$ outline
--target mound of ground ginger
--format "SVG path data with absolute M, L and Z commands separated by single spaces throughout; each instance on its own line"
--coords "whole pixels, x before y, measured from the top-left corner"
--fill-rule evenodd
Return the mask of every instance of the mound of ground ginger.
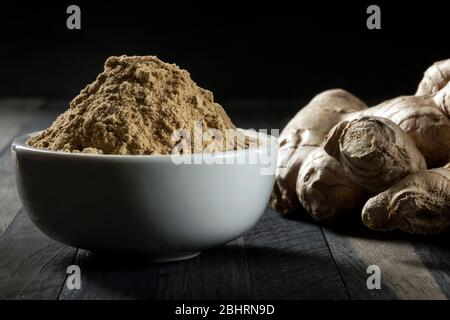
M 224 151 L 246 148 L 248 144 L 242 133 L 238 131 L 220 105 L 214 102 L 213 95 L 210 91 L 200 88 L 190 77 L 189 73 L 176 65 L 165 63 L 154 56 L 114 56 L 107 59 L 103 72 L 99 74 L 94 82 L 88 85 L 70 103 L 69 109 L 59 116 L 49 128 L 30 138 L 27 143 L 33 147 L 55 151 L 80 152 L 86 153 L 132 155 L 153 154 L 171 154 L 173 149 L 183 137 L 174 137 L 174 131 L 184 129 L 191 134 L 191 141 L 187 151 L 181 152 L 192 153 L 200 148 L 203 152 L 217 150 L 217 144 Z M 215 139 L 215 135 L 204 135 L 202 140 L 194 139 L 193 131 L 200 125 L 204 133 L 207 129 L 215 129 L 223 139 Z M 233 141 L 226 140 L 227 132 L 234 131 Z

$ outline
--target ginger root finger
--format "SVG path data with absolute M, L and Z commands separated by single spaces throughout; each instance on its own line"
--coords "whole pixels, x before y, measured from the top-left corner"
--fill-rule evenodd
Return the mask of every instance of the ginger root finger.
M 278 160 L 274 192 L 272 193 L 271 204 L 273 208 L 282 213 L 288 213 L 297 210 L 303 206 L 307 211 L 310 206 L 297 196 L 296 190 L 297 180 L 302 166 L 311 152 L 320 146 L 331 128 L 346 114 L 357 112 L 368 108 L 362 101 L 346 91 L 339 89 L 333 89 L 321 93 L 314 97 L 307 106 L 303 108 L 294 116 L 283 130 L 279 138 L 279 145 Z M 309 213 L 314 216 L 314 212 L 307 212 Z
M 450 81 L 450 59 L 445 60 L 436 62 L 425 71 L 423 78 L 419 84 L 416 94 L 417 96 L 430 95 L 437 93 L 440 90 Z
M 364 116 L 350 121 L 343 121 L 333 128 L 324 144 L 325 151 L 342 164 L 347 175 L 370 194 L 376 194 L 385 190 L 410 173 L 426 169 L 426 161 L 410 137 L 399 127 L 389 119 L 377 117 Z
M 435 234 L 445 232 L 450 230 L 450 170 L 448 166 L 446 167 L 414 173 L 409 175 L 387 190 L 368 200 L 363 209 L 362 215 L 362 219 L 365 225 L 371 229 L 381 231 L 399 229 L 410 233 L 419 234 Z
M 450 92 L 450 85 L 447 85 L 433 96 L 404 96 L 389 100 L 378 105 L 358 113 L 346 115 L 344 120 L 351 120 L 364 115 L 386 118 L 392 121 L 410 136 L 427 161 L 428 167 L 439 167 L 448 162 L 450 150 L 450 119 L 442 110 L 449 106 Z
M 433 99 L 435 103 L 441 110 L 446 116 L 450 118 L 450 81 L 447 85 L 433 96 Z
M 279 212 L 283 214 L 292 212 L 301 207 L 299 200 L 296 194 L 296 183 L 300 167 L 303 161 L 312 150 L 318 147 L 309 147 L 307 146 L 298 148 L 296 143 L 295 133 L 294 136 L 280 144 L 278 155 L 278 166 L 277 166 L 275 183 L 271 199 L 271 206 Z
M 311 152 L 301 168 L 297 181 L 296 190 L 298 198 L 306 210 L 316 221 L 331 224 L 344 220 L 345 216 L 350 216 L 355 213 L 354 209 L 361 208 L 363 202 L 366 198 L 363 188 L 360 187 L 346 175 L 342 167 L 339 162 L 327 154 L 323 148 L 317 148 Z

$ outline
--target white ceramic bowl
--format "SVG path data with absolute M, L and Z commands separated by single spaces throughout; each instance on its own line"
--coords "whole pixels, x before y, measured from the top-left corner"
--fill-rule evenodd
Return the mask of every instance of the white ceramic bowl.
M 19 137 L 13 142 L 12 151 L 16 164 L 16 176 L 19 194 L 29 216 L 38 228 L 50 237 L 65 244 L 98 252 L 143 255 L 153 261 L 165 261 L 185 259 L 195 256 L 203 249 L 226 243 L 238 237 L 253 227 L 264 211 L 273 188 L 276 158 L 276 138 L 267 136 L 269 143 L 257 148 L 217 154 L 208 156 L 215 159 L 222 158 L 228 161 L 239 156 L 257 156 L 268 153 L 272 165 L 258 163 L 250 164 L 175 164 L 170 155 L 127 156 L 117 155 L 94 155 L 47 151 L 29 147 L 25 142 L 32 134 Z

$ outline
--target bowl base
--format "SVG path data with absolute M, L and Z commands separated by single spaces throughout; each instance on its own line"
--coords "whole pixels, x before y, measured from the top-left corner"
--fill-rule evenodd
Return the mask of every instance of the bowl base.
M 99 250 L 88 250 L 90 256 L 103 260 L 115 260 L 119 257 L 123 260 L 136 263 L 137 262 L 157 262 L 155 263 L 172 262 L 186 260 L 193 258 L 199 255 L 201 251 L 171 252 L 173 253 L 146 254 L 144 253 L 135 254 L 137 253 L 123 253 L 107 252 Z
M 145 259 L 152 262 L 172 262 L 186 260 L 193 258 L 197 256 L 202 252 L 200 251 L 196 252 L 182 252 L 174 253 L 162 254 L 151 256 Z

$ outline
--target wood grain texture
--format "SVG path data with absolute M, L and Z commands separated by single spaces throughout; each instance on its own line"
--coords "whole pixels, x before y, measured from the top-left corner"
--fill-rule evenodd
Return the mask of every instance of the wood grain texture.
M 64 282 L 66 275 L 66 269 L 72 262 L 75 256 L 76 249 L 65 246 L 50 239 L 38 230 L 32 223 L 24 211 L 25 210 L 21 210 L 7 230 L 0 239 L 0 299 L 56 299 Z
M 15 178 L 13 173 L 3 174 L 5 173 L 0 173 L 0 204 L 1 202 L 0 211 L 0 236 L 2 235 L 16 215 L 19 211 L 22 206 L 21 202 L 18 195 L 16 188 L 16 183 Z
M 161 264 L 158 284 L 157 299 L 248 299 L 252 297 L 252 293 L 249 270 L 247 260 L 245 254 L 244 239 L 240 238 L 223 246 L 204 251 L 202 254 L 193 259 L 174 263 Z
M 50 126 L 56 118 L 64 110 L 61 110 L 61 106 L 65 105 L 65 102 L 61 101 L 52 101 L 54 102 L 49 102 L 42 105 L 41 108 L 34 113 L 31 120 L 19 129 L 11 139 L 11 143 L 14 138 L 23 134 L 29 133 L 42 130 Z M 9 143 L 7 147 L 0 154 L 0 172 L 13 172 L 12 158 L 10 152 Z
M 299 221 L 283 218 L 271 209 L 268 209 L 265 215 L 255 228 L 245 235 L 247 258 L 249 263 L 253 292 L 253 298 L 258 299 L 348 299 L 348 295 L 320 228 L 309 221 Z
M 352 299 L 445 299 L 446 297 L 437 283 L 433 275 L 426 267 L 408 236 L 403 233 L 377 233 L 366 230 L 361 225 L 356 231 L 348 232 L 339 232 L 324 228 L 324 233 L 349 293 Z M 370 264 L 380 266 L 381 274 L 381 289 L 368 290 L 366 282 L 368 277 L 367 268 Z
M 450 299 L 450 252 L 449 248 L 450 238 L 447 234 L 443 236 L 433 237 L 418 237 L 413 240 L 413 245 L 417 254 L 422 259 L 423 264 L 432 275 L 435 281 L 447 299 Z
M 15 130 L 10 130 L 12 126 L 8 127 L 9 137 L 3 141 L 9 140 L 0 154 L 0 200 L 2 204 L 0 210 L 0 299 L 56 299 L 64 282 L 67 266 L 71 264 L 75 254 L 76 249 L 59 244 L 42 234 L 31 222 L 23 210 L 17 215 L 22 205 L 16 191 L 12 160 L 9 150 L 9 145 L 14 137 L 25 133 L 43 129 L 49 126 L 60 112 L 59 110 L 48 108 L 41 109 L 42 100 L 32 100 L 32 106 L 23 106 L 29 100 L 16 100 L 6 100 L 8 106 L 21 109 L 16 112 L 10 110 L 8 116 L 11 123 L 15 122 L 19 127 Z M 0 114 L 4 116 L 4 109 L 0 108 Z M 21 120 L 13 118 L 17 116 Z M 6 130 L 1 133 L 5 134 Z
M 59 297 L 62 300 L 84 299 L 91 300 L 107 300 L 130 299 L 155 299 L 157 282 L 160 265 L 138 260 L 134 261 L 129 259 L 129 257 L 111 256 L 107 257 L 97 256 L 87 251 L 79 249 L 77 253 L 74 263 L 80 267 L 82 284 L 80 290 L 69 290 L 64 286 Z
M 41 99 L 20 99 L 13 98 L 9 99 L 0 99 L 0 153 L 6 148 L 8 148 L 13 138 L 18 135 L 21 129 L 30 122 L 37 110 L 43 105 L 44 101 Z
M 42 109 L 37 110 L 37 105 L 34 107 L 26 107 L 27 105 L 21 107 L 25 108 L 24 115 L 25 118 L 32 117 L 31 122 L 25 124 L 13 132 L 14 136 L 11 136 L 7 145 L 0 154 L 0 201 L 2 204 L 0 207 L 0 235 L 4 232 L 15 216 L 21 207 L 21 203 L 18 195 L 16 189 L 12 159 L 9 146 L 14 137 L 19 135 L 44 129 L 50 125 L 60 112 L 59 110 L 52 108 L 50 103 Z M 21 121 L 16 121 L 17 124 L 22 123 Z M 17 104 L 16 108 L 20 107 L 18 102 Z M 0 109 L 0 115 L 2 114 L 1 107 Z M 14 104 L 7 104 L 10 106 Z M 34 100 L 31 101 L 35 104 Z

